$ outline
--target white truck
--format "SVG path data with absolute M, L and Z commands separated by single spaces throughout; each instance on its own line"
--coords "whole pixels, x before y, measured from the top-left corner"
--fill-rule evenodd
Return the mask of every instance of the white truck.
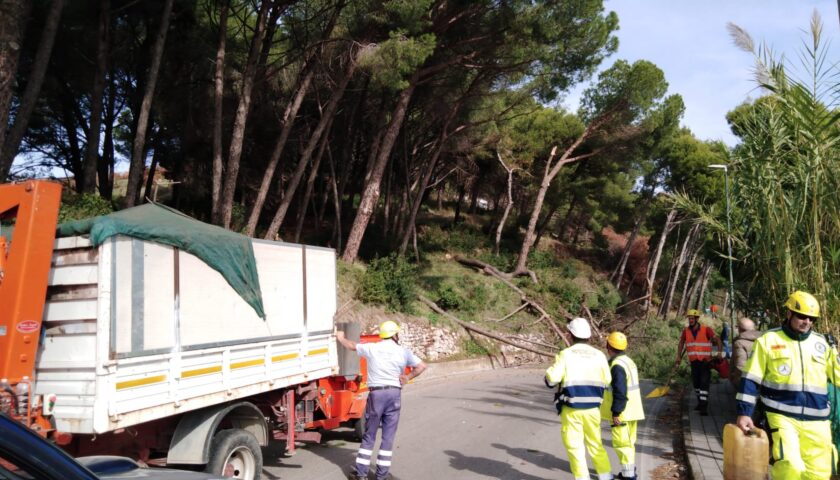
M 217 270 L 182 248 L 125 235 L 112 235 L 96 247 L 86 235 L 54 239 L 43 231 L 54 231 L 60 186 L 44 182 L 0 186 L 0 219 L 14 217 L 14 236 L 8 242 L 0 225 L 0 244 L 9 243 L 8 253 L 0 249 L 0 347 L 0 372 L 12 386 L 30 380 L 32 387 L 28 398 L 1 393 L 10 412 L 75 455 L 120 454 L 154 465 L 187 466 L 234 478 L 259 478 L 262 464 L 261 447 L 273 440 L 285 440 L 291 454 L 296 440 L 318 440 L 319 434 L 313 431 L 361 421 L 367 395 L 362 366 L 350 357 L 341 363 L 334 335 L 337 296 L 335 252 L 331 249 L 268 241 L 252 241 L 253 251 L 265 317 L 261 317 Z

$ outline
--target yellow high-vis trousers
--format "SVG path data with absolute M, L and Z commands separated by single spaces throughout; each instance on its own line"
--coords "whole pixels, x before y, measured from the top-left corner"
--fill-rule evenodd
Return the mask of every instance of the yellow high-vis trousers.
M 776 413 L 768 412 L 767 417 L 771 432 L 773 445 L 772 451 L 775 462 L 772 468 L 772 479 L 777 480 L 821 480 L 828 479 L 833 474 L 835 458 L 829 420 L 816 420 L 810 421 L 798 420 Z
M 568 455 L 571 468 L 571 472 L 575 479 L 590 479 L 585 455 L 587 451 L 592 458 L 599 479 L 608 479 L 612 478 L 610 461 L 601 439 L 601 418 L 599 408 L 577 409 L 564 406 L 560 415 L 562 439 Z
M 611 436 L 613 448 L 615 449 L 622 471 L 626 476 L 633 476 L 635 464 L 635 446 L 637 435 L 637 421 L 625 421 L 623 425 L 617 426 L 611 426 Z

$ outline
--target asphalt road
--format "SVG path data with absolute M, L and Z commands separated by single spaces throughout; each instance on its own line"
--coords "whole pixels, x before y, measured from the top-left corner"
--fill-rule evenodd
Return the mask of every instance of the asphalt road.
M 462 479 L 548 480 L 573 478 L 560 436 L 559 420 L 552 404 L 553 393 L 542 382 L 543 369 L 507 369 L 464 374 L 410 385 L 404 390 L 401 418 L 393 459 L 393 480 Z M 297 455 L 290 457 L 277 456 L 283 448 L 272 447 L 264 452 L 264 479 L 302 480 L 345 479 L 353 464 L 358 446 L 349 430 L 325 432 L 322 444 L 299 444 Z M 645 400 L 646 421 L 639 426 L 637 446 L 637 467 L 641 478 L 651 478 L 650 472 L 666 461 L 672 450 L 671 426 L 657 418 L 666 407 L 663 399 Z M 604 428 L 603 438 L 612 459 L 614 473 L 620 470 L 610 444 L 608 429 Z M 649 392 L 653 386 L 643 385 L 642 392 Z

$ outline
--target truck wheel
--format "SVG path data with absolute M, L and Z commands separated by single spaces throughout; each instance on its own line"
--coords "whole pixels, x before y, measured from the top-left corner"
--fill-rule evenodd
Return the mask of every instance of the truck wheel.
M 361 441 L 364 435 L 366 427 L 366 422 L 364 413 L 362 416 L 355 421 L 353 426 L 354 428 L 354 437 L 357 441 Z
M 252 480 L 259 480 L 263 464 L 262 451 L 254 435 L 244 430 L 238 429 L 230 429 L 217 432 L 214 436 L 210 451 L 210 460 L 204 471 L 229 478 Z

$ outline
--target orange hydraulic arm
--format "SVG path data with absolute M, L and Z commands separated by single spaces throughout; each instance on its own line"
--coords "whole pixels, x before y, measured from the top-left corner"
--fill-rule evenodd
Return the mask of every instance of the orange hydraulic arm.
M 13 238 L 6 237 L 4 228 L 0 225 L 0 378 L 7 378 L 13 386 L 25 376 L 33 377 L 34 363 L 39 341 L 61 195 L 61 184 L 43 181 L 27 181 L 27 183 L 0 185 L 0 221 L 14 220 Z

